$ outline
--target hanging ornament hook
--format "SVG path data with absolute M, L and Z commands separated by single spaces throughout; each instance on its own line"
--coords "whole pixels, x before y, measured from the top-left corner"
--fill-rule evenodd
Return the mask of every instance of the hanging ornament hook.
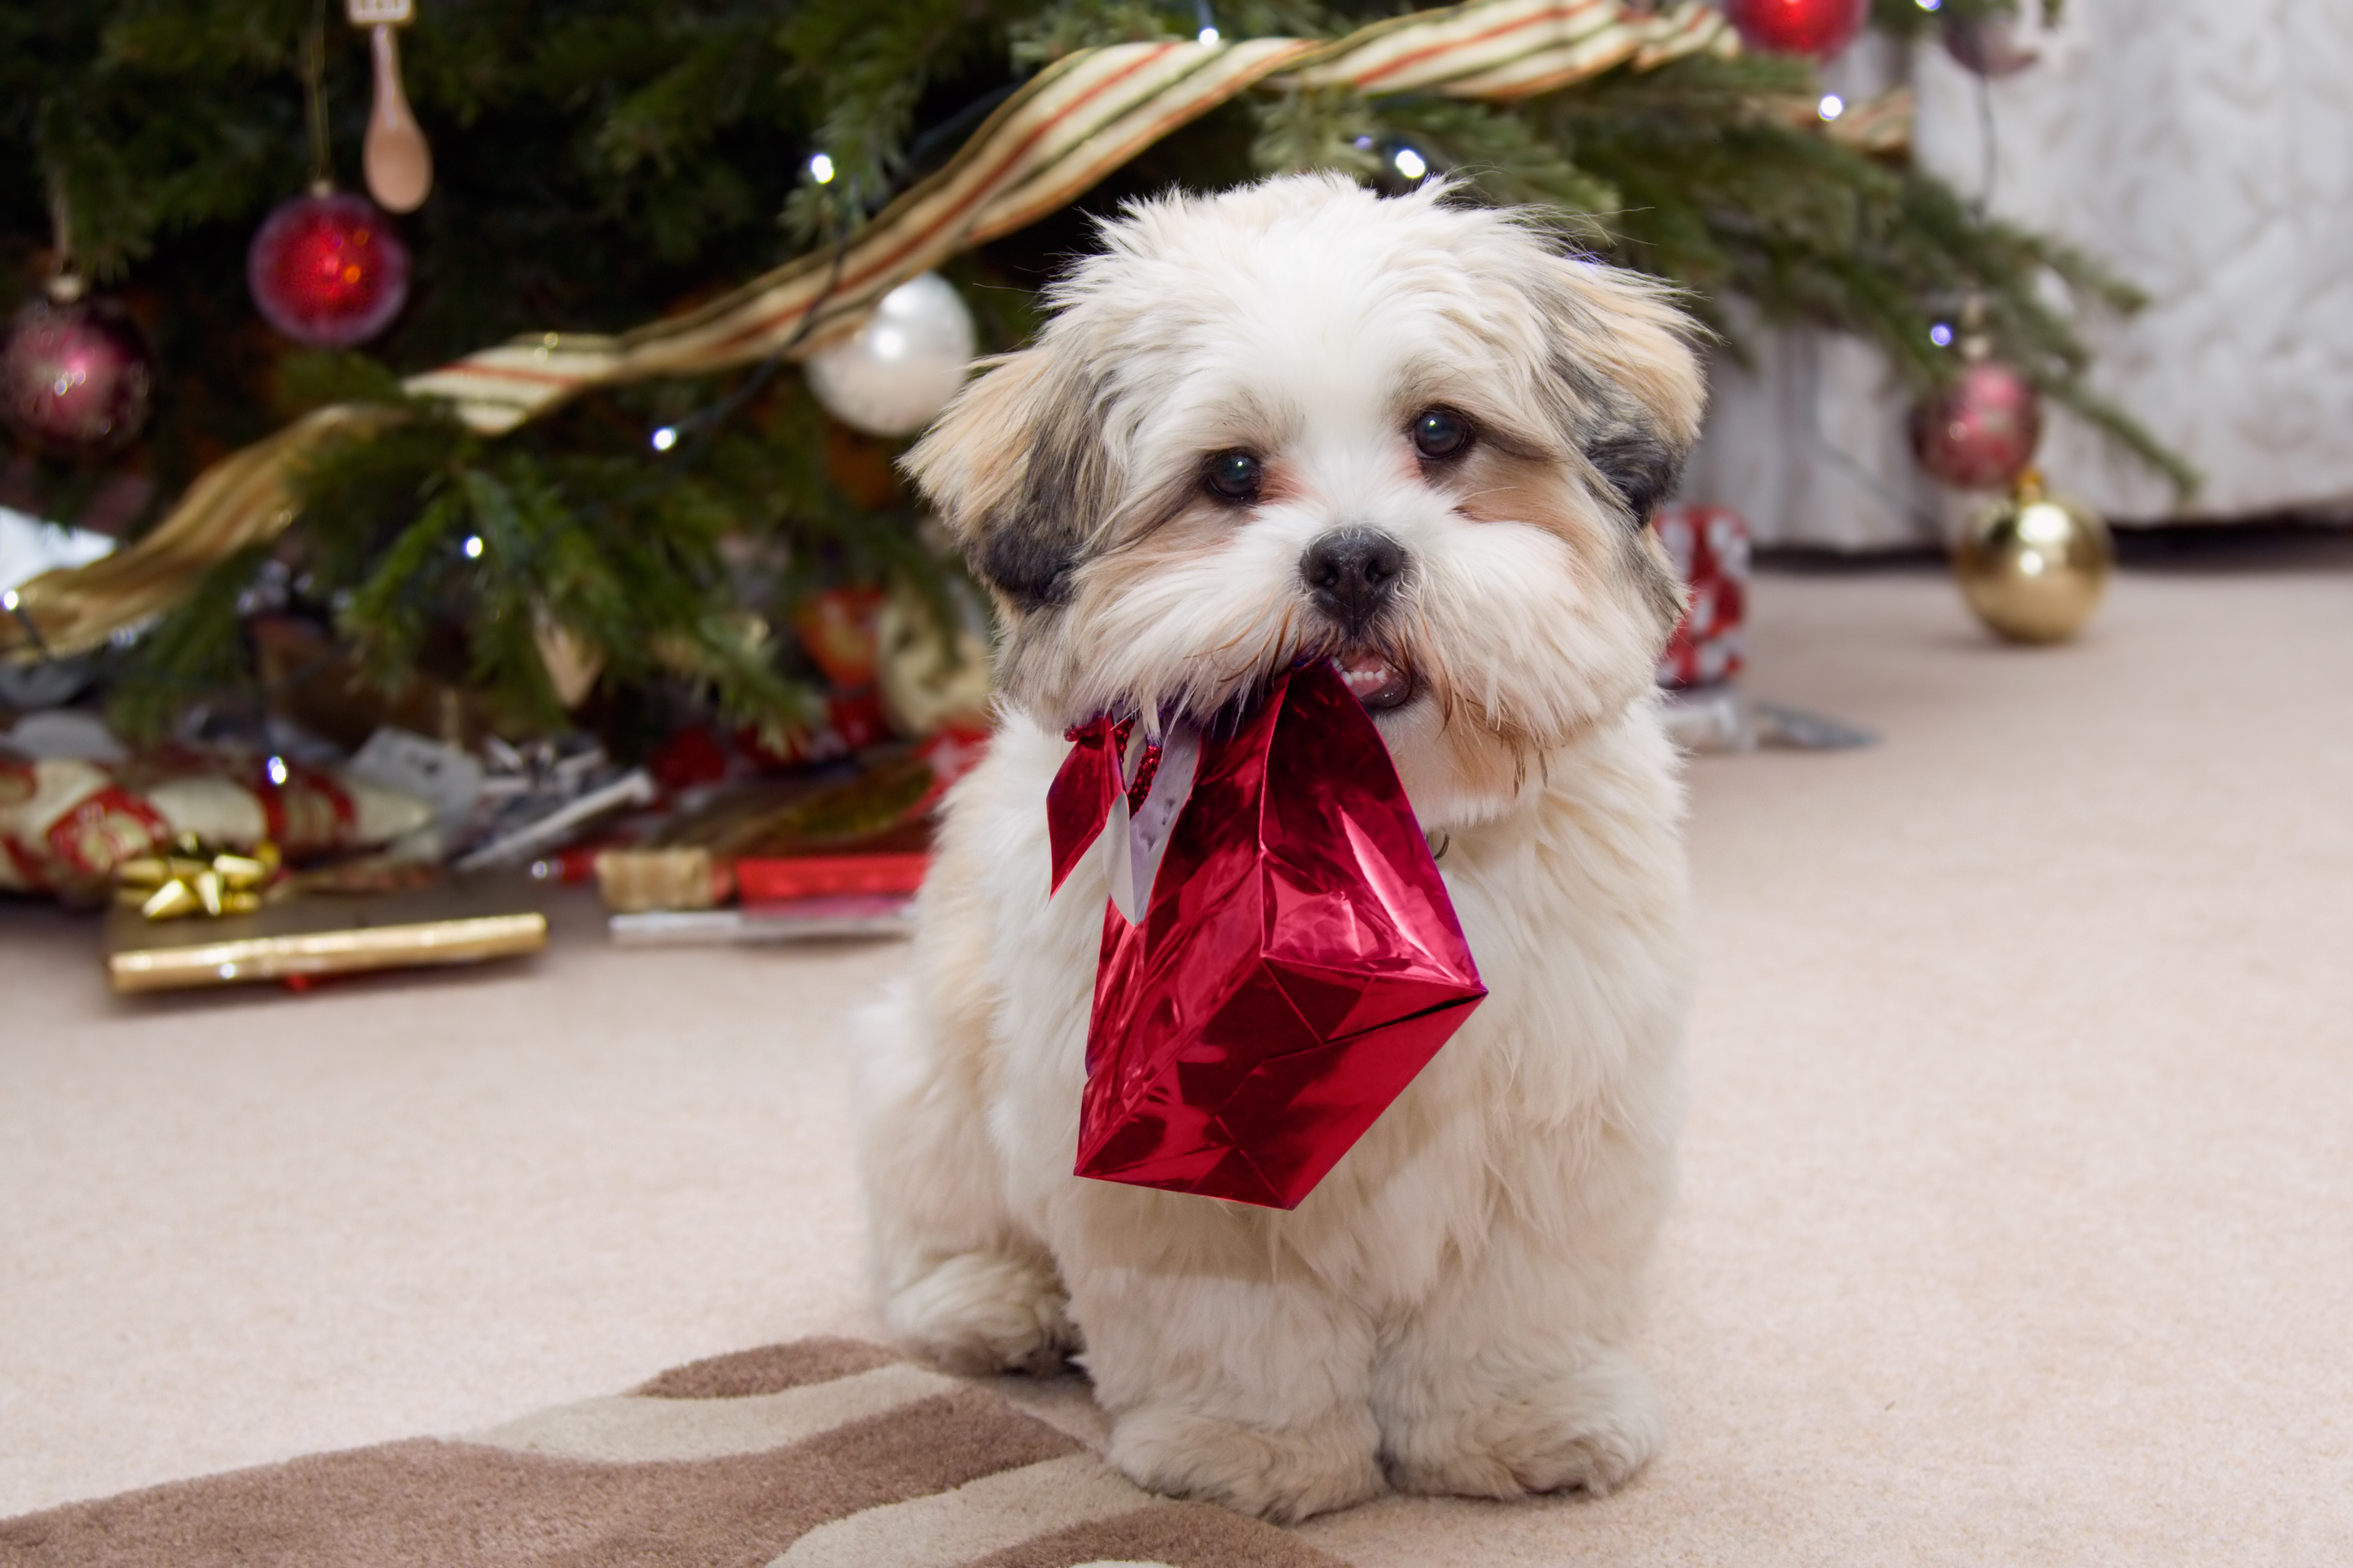
M 44 286 L 47 296 L 58 304 L 69 304 L 79 299 L 85 291 L 85 284 L 74 264 L 71 205 L 62 178 L 52 171 L 47 181 L 47 194 L 52 226 L 53 262 L 50 276 Z
M 429 148 L 407 100 L 401 75 L 396 29 L 409 25 L 415 19 L 415 0 L 345 0 L 346 15 L 352 26 L 369 29 L 374 74 L 374 99 L 364 146 L 364 172 L 369 192 L 382 207 L 396 214 L 412 211 L 423 204 L 431 188 L 433 171 Z
M 1964 363 L 1974 364 L 1987 361 L 1991 355 L 1992 343 L 1987 319 L 1987 298 L 1982 289 L 1972 283 L 1965 294 L 1959 321 L 1961 331 L 1957 346 Z
M 301 48 L 301 69 L 305 96 L 306 129 L 311 156 L 311 192 L 315 195 L 325 195 L 333 189 L 332 172 L 325 100 L 325 0 L 317 0 L 311 26 L 305 32 Z

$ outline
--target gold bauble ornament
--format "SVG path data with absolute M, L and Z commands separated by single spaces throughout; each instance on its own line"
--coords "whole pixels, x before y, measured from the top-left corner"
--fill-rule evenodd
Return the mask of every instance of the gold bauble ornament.
M 2097 607 L 2111 572 L 2115 550 L 2105 521 L 2078 501 L 2045 493 L 2038 472 L 2028 469 L 2010 496 L 1988 503 L 1971 519 L 1953 559 L 1956 575 L 1968 605 L 1989 628 L 2010 640 L 2036 645 L 2062 641 L 2076 633 Z

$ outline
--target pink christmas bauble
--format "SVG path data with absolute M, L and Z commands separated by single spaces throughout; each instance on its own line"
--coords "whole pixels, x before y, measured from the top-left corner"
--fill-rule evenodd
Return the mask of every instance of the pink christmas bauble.
M 1915 454 L 1926 470 L 1943 483 L 1964 490 L 2007 490 L 2031 461 L 2041 433 L 2040 400 L 2032 383 L 2013 368 L 1990 360 L 1967 363 L 1954 383 L 1916 405 L 1911 416 L 1910 430 Z
M 114 449 L 134 439 L 147 416 L 156 378 L 152 352 L 138 327 L 111 301 L 93 300 L 62 302 L 37 298 L 16 313 L 0 342 L 0 416 L 15 432 L 62 456 L 83 456 Z
M 410 258 L 389 218 L 362 196 L 339 193 L 299 196 L 281 204 L 269 214 L 252 240 L 248 258 L 248 281 L 257 307 L 270 326 L 292 340 L 312 347 L 349 347 L 382 333 L 404 306 L 409 289 Z
M 1746 47 L 1761 51 L 1804 56 L 1824 60 L 1842 51 L 1858 36 L 1868 18 L 1870 0 L 1724 0 L 1723 8 Z

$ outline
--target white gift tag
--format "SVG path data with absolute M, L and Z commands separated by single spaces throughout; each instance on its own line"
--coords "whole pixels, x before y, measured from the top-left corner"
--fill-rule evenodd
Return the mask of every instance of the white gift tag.
M 1199 758 L 1199 731 L 1180 722 L 1163 733 L 1158 767 L 1142 806 L 1131 813 L 1124 790 L 1115 795 L 1103 835 L 1112 846 L 1111 899 L 1129 923 L 1140 923 L 1176 820 L 1193 787 Z M 1140 727 L 1130 742 L 1130 757 L 1123 759 L 1122 782 L 1133 773 L 1143 754 L 1145 742 Z

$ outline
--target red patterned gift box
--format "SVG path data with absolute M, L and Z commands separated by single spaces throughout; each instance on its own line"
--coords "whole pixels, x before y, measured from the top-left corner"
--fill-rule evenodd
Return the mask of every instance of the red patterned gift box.
M 1689 595 L 1689 605 L 1662 659 L 1659 683 L 1674 689 L 1703 686 L 1730 679 L 1740 671 L 1744 661 L 1746 597 L 1750 573 L 1750 546 L 1748 527 L 1738 514 L 1724 507 L 1671 503 L 1659 510 L 1653 525 Z
M 240 850 L 270 841 L 291 859 L 386 841 L 429 824 L 432 813 L 425 804 L 332 771 L 275 759 L 169 756 L 104 764 L 68 758 L 14 762 L 0 754 L 0 889 L 86 894 L 104 888 L 120 865 L 153 853 L 184 834 Z

